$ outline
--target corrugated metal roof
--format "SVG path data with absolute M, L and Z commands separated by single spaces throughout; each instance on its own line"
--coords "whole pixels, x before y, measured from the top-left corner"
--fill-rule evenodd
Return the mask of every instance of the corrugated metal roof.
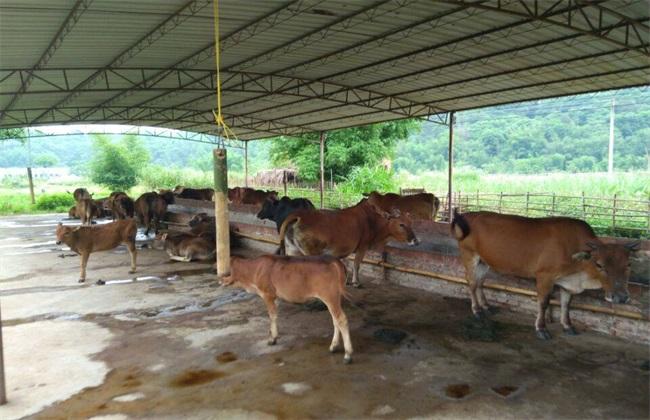
M 328 0 L 221 0 L 223 110 L 227 121 L 242 140 L 331 129 L 409 117 L 435 118 L 444 112 L 547 97 L 648 84 L 650 80 L 650 14 L 647 0 L 571 1 L 357 0 L 353 2 Z M 212 4 L 210 0 L 0 0 L 0 127 L 78 123 L 112 123 L 152 125 L 214 134 L 218 133 L 210 110 L 215 107 L 215 85 Z

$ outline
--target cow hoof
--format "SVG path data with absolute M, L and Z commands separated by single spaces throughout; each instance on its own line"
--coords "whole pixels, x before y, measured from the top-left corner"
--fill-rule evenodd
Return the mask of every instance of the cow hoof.
M 539 339 L 544 341 L 549 340 L 552 338 L 549 332 L 545 329 L 540 329 L 542 330 L 536 330 L 536 334 Z
M 136 273 L 136 270 L 129 270 L 128 272 L 129 274 L 133 274 Z
M 78 283 L 84 283 L 85 281 L 86 280 L 82 278 L 78 280 Z
M 352 283 L 352 286 L 359 289 L 364 287 L 359 283 Z
M 329 351 L 331 353 L 336 353 L 338 350 L 338 346 L 330 346 Z
M 104 285 L 107 283 L 104 280 L 100 279 L 98 280 L 97 280 L 96 284 L 99 285 Z
M 277 341 L 277 338 L 270 338 L 267 342 L 267 343 L 269 346 L 276 345 Z
M 346 354 L 344 357 L 344 364 L 350 364 L 352 363 L 352 359 L 351 355 Z
M 485 313 L 481 310 L 477 310 L 479 311 L 473 311 L 473 315 L 475 319 L 481 321 L 486 318 L 486 317 Z
M 579 334 L 576 329 L 572 326 L 569 327 L 564 329 L 564 334 L 567 335 L 571 336 L 575 336 L 579 335 Z

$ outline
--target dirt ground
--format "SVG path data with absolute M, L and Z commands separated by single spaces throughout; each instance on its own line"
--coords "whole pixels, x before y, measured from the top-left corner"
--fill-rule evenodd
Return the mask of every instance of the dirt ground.
M 648 347 L 587 331 L 575 337 L 563 336 L 559 325 L 550 326 L 555 339 L 542 343 L 535 338 L 531 316 L 504 311 L 494 316 L 485 335 L 469 317 L 469 300 L 444 298 L 418 290 L 364 280 L 365 288 L 351 290 L 353 304 L 345 303 L 355 352 L 353 364 L 344 365 L 342 353 L 328 353 L 332 330 L 330 315 L 311 306 L 282 303 L 279 312 L 280 340 L 274 347 L 266 344 L 269 322 L 261 299 L 237 289 L 218 287 L 208 264 L 169 262 L 162 251 L 146 248 L 139 251 L 137 275 L 128 275 L 129 257 L 124 247 L 90 256 L 87 284 L 78 284 L 79 258 L 54 243 L 54 227 L 63 215 L 0 218 L 0 291 L 9 405 L 0 407 L 0 418 L 228 418 L 410 418 L 415 417 L 496 418 L 649 418 Z M 107 285 L 95 284 L 101 278 Z

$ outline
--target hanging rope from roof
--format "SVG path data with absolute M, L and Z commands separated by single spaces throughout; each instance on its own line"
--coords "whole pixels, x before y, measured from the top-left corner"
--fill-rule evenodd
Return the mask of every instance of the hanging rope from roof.
M 224 120 L 221 108 L 221 89 L 220 66 L 220 43 L 219 20 L 219 11 L 218 0 L 214 0 L 213 3 L 214 37 L 215 41 L 215 59 L 217 82 L 217 110 L 212 110 L 213 116 L 214 114 L 216 124 L 222 128 L 223 135 L 229 140 L 233 139 L 238 140 L 236 135 Z

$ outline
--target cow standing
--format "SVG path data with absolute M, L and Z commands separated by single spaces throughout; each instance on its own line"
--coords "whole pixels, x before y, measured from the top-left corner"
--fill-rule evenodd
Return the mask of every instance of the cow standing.
M 411 228 L 411 219 L 396 210 L 390 213 L 382 211 L 364 199 L 354 207 L 338 210 L 299 210 L 289 215 L 282 225 L 280 232 L 280 247 L 277 253 L 291 255 L 330 255 L 340 258 L 346 257 L 355 252 L 352 284 L 359 288 L 358 273 L 359 267 L 367 250 L 372 248 L 383 247 L 390 238 L 416 246 L 418 241 Z
M 535 326 L 538 338 L 546 340 L 552 338 L 545 326 L 545 314 L 554 285 L 561 286 L 561 324 L 566 334 L 573 335 L 577 334 L 569 318 L 569 306 L 572 296 L 588 289 L 604 289 L 607 302 L 624 303 L 629 300 L 627 285 L 629 274 L 629 254 L 637 249 L 638 243 L 623 245 L 602 243 L 596 236 L 592 228 L 585 221 L 564 217 L 531 218 L 488 212 L 475 212 L 459 214 L 455 211 L 451 229 L 459 244 L 460 254 L 469 287 L 473 313 L 479 318 L 489 308 L 483 290 L 484 277 L 490 267 L 500 273 L 536 279 L 538 310 Z
M 134 217 L 134 202 L 126 193 L 122 192 L 112 192 L 109 197 L 109 201 L 113 220 L 121 220 Z
M 332 318 L 334 329 L 333 337 L 329 350 L 334 353 L 339 346 L 342 335 L 345 350 L 344 363 L 351 363 L 353 351 L 347 318 L 341 307 L 341 296 L 346 297 L 345 285 L 346 277 L 345 266 L 336 258 L 327 256 L 315 257 L 292 257 L 273 255 L 265 255 L 252 259 L 246 259 L 235 256 L 231 258 L 231 275 L 222 278 L 222 284 L 241 287 L 252 293 L 258 294 L 265 302 L 271 323 L 269 345 L 276 344 L 278 336 L 276 299 L 280 298 L 291 303 L 303 303 L 312 298 L 318 298 L 327 306 Z
M 434 194 L 428 193 L 421 193 L 403 196 L 393 193 L 382 194 L 377 192 L 373 192 L 367 195 L 368 201 L 383 210 L 388 212 L 394 208 L 399 210 L 403 213 L 409 213 L 412 219 L 416 220 L 435 220 L 440 205 L 440 201 Z
M 264 203 L 262 209 L 257 213 L 257 218 L 263 220 L 265 219 L 272 220 L 276 223 L 276 228 L 279 233 L 284 220 L 295 211 L 303 209 L 312 210 L 316 208 L 311 201 L 305 198 L 290 199 L 289 197 L 284 196 L 279 200 L 272 198 L 268 198 Z
M 85 226 L 90 226 L 92 223 L 92 219 L 96 216 L 97 212 L 97 207 L 92 199 L 88 198 L 85 198 L 78 201 L 75 207 L 75 215 L 81 219 L 81 224 Z
M 122 220 L 95 226 L 80 226 L 76 227 L 70 226 L 63 226 L 60 222 L 56 229 L 57 244 L 65 243 L 73 251 L 81 256 L 81 271 L 79 282 L 85 282 L 86 276 L 86 267 L 90 253 L 113 249 L 122 243 L 126 244 L 131 258 L 131 269 L 128 273 L 134 273 L 136 270 L 136 255 L 135 240 L 137 229 L 134 219 Z
M 166 213 L 168 204 L 171 204 L 166 200 L 173 200 L 173 195 L 164 195 L 162 196 L 155 192 L 143 193 L 135 202 L 134 209 L 139 222 L 146 227 L 145 235 L 148 235 L 151 228 L 153 226 L 156 234 L 158 233 L 161 221 L 163 221 Z
M 91 199 L 92 195 L 89 193 L 87 189 L 83 188 L 78 188 L 74 190 L 73 195 L 75 202 L 78 202 L 83 199 Z

